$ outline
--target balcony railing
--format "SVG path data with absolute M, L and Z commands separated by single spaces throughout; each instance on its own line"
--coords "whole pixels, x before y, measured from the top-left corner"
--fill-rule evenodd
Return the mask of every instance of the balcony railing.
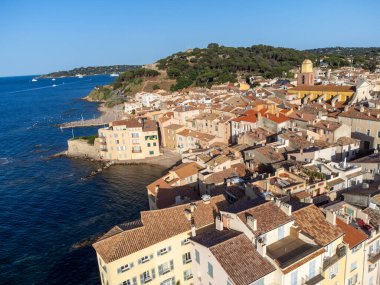
M 186 275 L 184 279 L 187 280 L 189 280 L 193 278 L 193 274 L 188 274 L 190 275 Z
M 337 262 L 346 255 L 346 247 L 344 246 L 338 246 L 336 252 L 336 254 L 330 257 L 326 258 L 323 262 L 323 271 L 330 267 Z
M 380 260 L 380 251 L 377 253 L 373 253 L 368 255 L 368 261 L 373 264 Z
M 137 150 L 132 149 L 132 153 L 142 153 L 142 150 L 141 149 Z

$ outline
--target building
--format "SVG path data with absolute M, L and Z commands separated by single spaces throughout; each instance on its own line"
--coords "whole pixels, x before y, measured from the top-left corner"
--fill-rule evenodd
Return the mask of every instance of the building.
M 131 120 L 123 120 L 111 122 L 109 127 L 99 129 L 98 131 L 100 143 L 100 155 L 103 160 L 124 160 L 143 159 L 160 155 L 157 125 L 155 121 L 142 119 L 133 119 Z
M 220 195 L 207 200 L 160 210 L 142 212 L 139 220 L 118 225 L 114 227 L 93 244 L 97 254 L 98 264 L 102 285 L 139 284 L 156 284 L 175 285 L 179 281 L 181 285 L 195 284 L 192 269 L 193 257 L 191 244 L 189 238 L 214 223 L 216 214 L 222 209 L 226 208 L 228 204 L 224 197 Z
M 313 86 L 314 84 L 314 79 L 313 64 L 311 60 L 307 59 L 305 59 L 302 64 L 300 72 L 297 76 L 297 86 Z

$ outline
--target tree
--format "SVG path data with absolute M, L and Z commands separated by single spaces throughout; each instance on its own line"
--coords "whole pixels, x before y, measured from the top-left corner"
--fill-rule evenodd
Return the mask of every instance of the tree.
M 159 88 L 161 87 L 157 84 L 153 85 L 152 89 L 155 90 L 161 89 Z

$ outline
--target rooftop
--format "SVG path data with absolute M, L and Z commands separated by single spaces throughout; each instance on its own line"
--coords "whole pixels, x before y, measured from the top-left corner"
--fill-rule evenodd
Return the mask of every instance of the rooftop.
M 296 237 L 290 235 L 268 246 L 267 247 L 267 252 L 269 257 L 275 260 L 282 269 L 284 269 L 311 254 L 317 251 L 323 247 L 307 243 L 300 239 Z

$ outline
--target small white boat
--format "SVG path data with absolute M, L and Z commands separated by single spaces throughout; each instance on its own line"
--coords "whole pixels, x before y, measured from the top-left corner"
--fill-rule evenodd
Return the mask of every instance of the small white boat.
M 83 78 L 83 75 L 79 74 L 76 74 L 76 77 L 79 78 Z
M 57 79 L 53 78 L 52 77 L 52 81 L 55 81 Z
M 38 81 L 35 77 L 34 79 L 33 77 L 32 82 L 37 82 Z
M 54 84 L 53 83 L 52 87 L 56 87 L 58 85 Z
M 120 75 L 116 73 L 111 73 L 110 76 L 113 77 L 118 77 Z

